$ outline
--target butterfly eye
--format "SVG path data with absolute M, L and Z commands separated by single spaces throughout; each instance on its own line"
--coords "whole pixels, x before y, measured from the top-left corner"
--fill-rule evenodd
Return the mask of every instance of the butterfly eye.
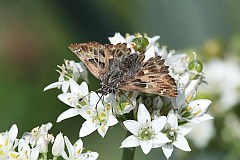
M 110 88 L 108 90 L 109 93 L 112 93 L 113 90 Z

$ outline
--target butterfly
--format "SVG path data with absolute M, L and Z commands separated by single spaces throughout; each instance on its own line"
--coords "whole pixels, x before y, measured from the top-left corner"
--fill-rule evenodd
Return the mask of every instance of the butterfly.
M 154 94 L 161 95 L 159 96 L 175 97 L 177 96 L 177 92 L 175 80 L 169 75 L 168 66 L 164 65 L 165 61 L 161 56 L 152 57 L 146 61 L 144 61 L 145 57 L 144 54 L 138 53 L 131 53 L 131 49 L 127 47 L 127 43 L 119 43 L 115 45 L 111 44 L 103 44 L 96 42 L 86 42 L 88 43 L 74 44 L 69 45 L 69 49 L 76 54 L 94 76 L 101 81 L 99 91 L 102 95 L 106 95 L 109 93 L 114 93 L 121 90 L 128 91 L 137 91 Z

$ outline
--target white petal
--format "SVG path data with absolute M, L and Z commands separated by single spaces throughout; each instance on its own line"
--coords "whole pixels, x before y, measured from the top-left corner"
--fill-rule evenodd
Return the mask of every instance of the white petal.
M 96 94 L 98 93 L 92 92 L 90 94 L 90 106 L 96 106 L 97 102 L 98 102 L 100 97 Z
M 179 129 L 178 133 L 184 136 L 186 135 L 192 130 L 193 126 L 191 123 L 189 124 L 182 125 L 177 128 Z
M 179 109 L 185 101 L 185 97 L 183 93 L 182 89 L 178 89 L 178 94 L 176 98 L 171 99 L 172 104 L 175 109 Z
M 104 138 L 106 134 L 109 127 L 107 126 L 100 126 L 98 129 L 98 133 Z
M 66 93 L 68 90 L 70 85 L 69 81 L 64 81 L 62 85 L 62 89 L 63 93 Z
M 150 114 L 144 105 L 145 104 L 140 104 L 138 109 L 138 113 L 137 118 L 139 123 L 144 124 L 147 122 L 150 122 L 151 120 Z
M 81 73 L 82 72 L 87 71 L 87 70 L 83 62 L 78 62 L 80 63 L 76 63 L 77 67 Z
M 79 114 L 85 119 L 87 120 L 92 119 L 92 117 L 96 116 L 97 114 L 96 110 L 93 108 L 87 107 L 85 107 L 79 110 Z
M 44 88 L 44 91 L 55 88 L 59 88 L 63 83 L 64 82 L 55 82 L 50 84 Z
M 201 122 L 204 121 L 210 120 L 214 118 L 208 114 L 204 114 L 201 118 L 200 116 L 199 119 Z
M 70 156 L 68 157 L 65 151 L 63 151 L 62 157 L 64 158 L 62 159 L 66 159 L 70 158 Z
M 189 81 L 190 77 L 189 73 L 187 72 L 186 72 L 182 75 L 181 76 L 179 82 L 180 85 L 184 87 L 186 86 Z
M 197 78 L 196 80 L 192 80 L 185 90 L 185 96 L 188 97 L 191 93 L 195 91 L 198 85 L 199 81 Z
M 81 151 L 76 153 L 79 155 L 82 153 L 83 149 L 83 142 L 80 137 L 75 143 L 74 145 L 75 149 L 75 151 Z
M 40 151 L 38 146 L 34 148 L 31 150 L 31 152 L 30 159 L 33 160 L 37 160 L 39 156 L 39 151 Z
M 155 51 L 154 46 L 152 46 L 148 49 L 147 50 L 145 53 L 145 57 L 144 61 L 146 61 L 150 59 L 150 58 L 155 56 Z
M 57 157 L 58 157 L 62 155 L 65 147 L 65 143 L 64 141 L 63 134 L 61 133 L 59 133 L 56 137 L 53 144 L 52 149 L 52 154 Z
M 72 79 L 69 79 L 69 81 L 70 89 L 71 93 L 78 94 L 80 92 L 79 85 L 77 82 Z
M 154 145 L 155 144 L 159 144 L 160 145 L 166 143 L 170 141 L 166 135 L 161 132 L 160 131 L 157 135 L 156 134 L 154 139 L 153 140 Z
M 160 96 L 157 96 L 157 97 L 153 99 L 153 106 L 155 106 L 155 108 L 161 110 L 163 106 L 163 102 Z
M 199 117 L 193 117 L 189 122 L 193 124 L 197 124 L 196 125 L 200 124 L 200 122 Z
M 128 136 L 121 144 L 120 148 L 127 148 L 136 147 L 140 145 L 139 139 L 134 135 L 130 135 L 132 136 Z
M 99 126 L 99 124 L 95 123 L 93 123 L 91 119 L 89 120 L 88 120 L 83 123 L 79 133 L 79 137 L 83 137 L 88 135 L 95 131 Z
M 124 125 L 132 134 L 137 135 L 139 131 L 140 125 L 141 124 L 136 121 L 132 120 L 127 120 L 123 122 Z
M 74 95 L 71 93 L 63 93 L 59 95 L 58 96 L 59 101 L 60 100 L 67 105 L 73 107 L 75 107 L 75 105 L 69 102 L 71 101 L 68 101 L 72 99 Z
M 178 134 L 176 139 L 173 143 L 173 145 L 180 149 L 184 151 L 191 151 L 191 150 L 187 141 L 185 137 L 179 134 Z
M 75 151 L 73 146 L 69 140 L 67 136 L 64 136 L 65 143 L 69 154 L 69 158 L 70 157 L 74 156 L 74 153 Z
M 61 122 L 61 121 L 78 115 L 80 114 L 75 110 L 77 109 L 71 108 L 67 110 L 60 114 L 59 117 L 58 117 L 56 122 Z
M 118 123 L 118 121 L 111 113 L 108 118 L 108 120 L 106 126 L 112 126 Z
M 140 145 L 142 150 L 143 150 L 144 154 L 148 154 L 152 148 L 153 144 L 153 141 L 151 140 L 147 141 L 140 141 Z
M 89 94 L 88 91 L 88 86 L 86 82 L 82 82 L 79 87 L 79 91 L 82 96 L 83 97 Z
M 189 106 L 198 109 L 196 110 L 201 110 L 201 112 L 202 110 L 201 115 L 205 114 L 209 107 L 212 102 L 210 100 L 206 99 L 197 99 L 199 100 L 195 100 L 189 103 Z
M 175 110 L 170 110 L 167 117 L 167 124 L 168 122 L 171 126 L 173 128 L 177 129 L 178 127 L 178 120 L 177 116 L 174 111 Z
M 111 44 L 125 43 L 126 43 L 126 41 L 124 37 L 119 33 L 118 32 L 116 33 L 115 34 L 113 37 L 110 37 L 108 38 Z
M 169 144 L 165 145 L 162 147 L 162 149 L 164 154 L 167 159 L 169 159 L 169 158 L 172 154 L 173 150 L 173 146 Z
M 16 124 L 13 124 L 10 129 L 9 132 L 9 136 L 12 142 L 13 141 L 16 139 L 18 133 L 18 129 Z
M 154 131 L 156 132 L 154 133 L 159 133 L 164 127 L 166 123 L 167 119 L 165 116 L 161 116 L 161 117 L 154 119 L 151 123 L 152 126 Z
M 39 146 L 40 152 L 41 153 L 47 153 L 48 151 L 48 145 L 44 139 L 43 137 L 39 137 L 38 141 L 37 142 L 37 146 Z

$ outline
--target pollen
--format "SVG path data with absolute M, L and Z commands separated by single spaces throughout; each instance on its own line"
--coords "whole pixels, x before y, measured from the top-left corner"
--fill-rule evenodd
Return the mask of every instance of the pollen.
M 105 110 L 110 110 L 111 106 L 110 108 L 110 104 L 107 104 L 105 108 L 107 109 Z
M 5 146 L 8 146 L 9 142 L 8 139 L 6 139 L 5 144 Z
M 91 115 L 91 111 L 89 110 L 88 109 L 87 114 Z
M 192 110 L 192 108 L 193 107 L 189 106 L 186 108 L 186 112 L 188 112 Z
M 104 113 L 100 113 L 99 115 L 98 113 L 98 119 L 100 123 L 101 121 L 101 123 L 105 121 L 106 117 L 106 114 Z
M 19 155 L 12 153 L 11 152 L 10 157 L 11 157 L 15 159 L 16 159 L 20 156 Z
M 77 152 L 77 154 L 80 154 L 81 153 L 81 149 L 78 149 Z
M 105 127 L 103 125 L 101 128 L 102 133 L 103 132 L 105 131 Z
M 200 114 L 201 112 L 202 114 L 202 110 L 199 110 L 195 113 L 194 114 L 195 116 Z
M 188 103 L 190 102 L 193 97 L 193 94 L 190 94 L 186 99 L 185 101 Z

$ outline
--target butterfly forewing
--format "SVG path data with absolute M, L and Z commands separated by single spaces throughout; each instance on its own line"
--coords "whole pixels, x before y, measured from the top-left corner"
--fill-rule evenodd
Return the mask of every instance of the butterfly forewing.
M 130 48 L 127 48 L 127 44 L 123 43 L 124 44 L 119 43 L 115 45 L 111 44 L 106 44 L 106 46 L 109 50 L 110 52 L 110 56 L 109 54 L 110 59 L 115 58 L 119 58 L 123 56 L 123 55 L 130 54 L 131 52 Z
M 101 80 L 103 75 L 106 73 L 108 67 L 109 61 L 109 50 L 106 46 L 101 44 L 97 42 L 87 42 L 89 43 L 75 44 L 71 44 L 69 47 L 70 50 L 75 53 L 86 66 L 93 75 L 97 78 Z

